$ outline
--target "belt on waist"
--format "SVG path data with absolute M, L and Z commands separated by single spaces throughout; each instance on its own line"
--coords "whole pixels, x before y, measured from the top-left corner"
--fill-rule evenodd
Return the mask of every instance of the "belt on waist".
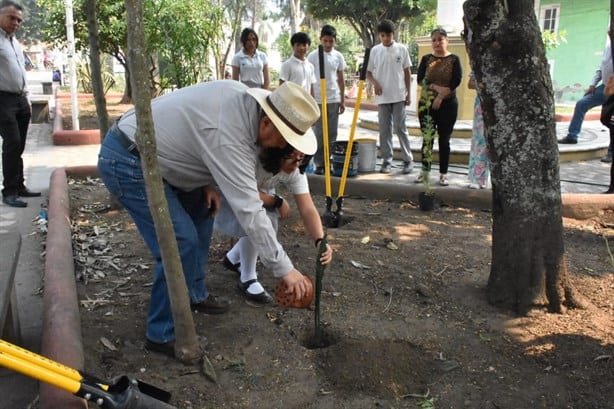
M 137 146 L 136 142 L 133 141 L 128 138 L 128 136 L 118 127 L 117 122 L 112 125 L 111 130 L 117 135 L 117 139 L 122 146 L 129 152 L 134 155 L 138 157 L 140 156 Z
M 24 93 L 26 92 L 16 92 L 4 91 L 0 90 L 0 95 L 9 96 L 19 97 L 27 95 Z

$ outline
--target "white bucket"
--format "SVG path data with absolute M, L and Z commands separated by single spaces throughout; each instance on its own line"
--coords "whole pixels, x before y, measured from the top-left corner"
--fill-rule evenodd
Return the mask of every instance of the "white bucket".
M 358 157 L 358 172 L 374 172 L 375 170 L 377 158 L 377 150 L 376 141 L 372 140 L 359 140 Z

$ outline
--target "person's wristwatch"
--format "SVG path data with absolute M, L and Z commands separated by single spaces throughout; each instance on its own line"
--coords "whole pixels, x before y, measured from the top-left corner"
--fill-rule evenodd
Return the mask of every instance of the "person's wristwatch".
M 274 206 L 275 209 L 279 209 L 282 206 L 284 199 L 283 197 L 277 194 L 275 194 L 274 197 L 275 201 Z

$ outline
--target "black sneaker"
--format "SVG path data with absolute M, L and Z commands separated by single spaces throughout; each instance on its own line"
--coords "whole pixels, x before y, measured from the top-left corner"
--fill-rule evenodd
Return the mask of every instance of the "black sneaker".
M 569 135 L 559 140 L 558 141 L 559 144 L 576 144 L 578 143 L 577 140 L 572 138 Z
M 612 156 L 611 154 L 607 154 L 607 155 L 601 158 L 600 161 L 606 163 L 611 163 L 612 161 Z
M 215 315 L 216 314 L 222 314 L 228 311 L 230 307 L 230 302 L 222 298 L 210 295 L 205 300 L 195 304 L 190 304 L 193 311 L 203 312 L 202 313 Z

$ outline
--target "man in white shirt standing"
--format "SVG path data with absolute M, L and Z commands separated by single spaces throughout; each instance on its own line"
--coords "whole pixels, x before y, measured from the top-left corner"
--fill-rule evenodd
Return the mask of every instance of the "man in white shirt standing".
M 2 0 L 0 4 L 0 135 L 2 139 L 2 156 L 3 178 L 2 200 L 4 204 L 13 207 L 26 207 L 27 203 L 19 197 L 38 197 L 42 193 L 30 191 L 24 184 L 24 169 L 22 155 L 25 149 L 29 122 L 31 117 L 31 107 L 27 96 L 25 62 L 23 52 L 15 35 L 23 20 L 23 9 L 21 5 L 11 0 Z
M 389 20 L 382 20 L 377 27 L 380 43 L 372 48 L 367 67 L 367 78 L 374 86 L 375 97 L 378 108 L 378 117 L 380 148 L 380 154 L 382 158 L 381 173 L 390 173 L 393 154 L 392 132 L 393 128 L 399 139 L 404 161 L 403 174 L 410 174 L 413 168 L 413 157 L 410 147 L 409 138 L 405 121 L 406 117 L 406 107 L 411 103 L 411 74 L 410 69 L 411 63 L 408 51 L 406 47 L 394 41 L 394 24 Z
M 334 49 L 336 42 L 336 29 L 330 25 L 326 25 L 321 28 L 320 42 L 324 50 L 324 70 L 326 86 L 327 117 L 328 129 L 328 136 L 329 148 L 336 141 L 338 129 L 338 115 L 345 113 L 345 89 L 344 70 L 346 66 L 344 58 L 341 53 Z M 322 119 L 320 118 L 313 127 L 318 143 L 318 148 L 313 159 L 316 168 L 314 174 L 324 174 L 323 135 Z M 319 77 L 320 69 L 318 51 L 314 50 L 308 55 L 307 59 L 314 66 L 316 75 Z M 319 81 L 317 81 L 314 87 L 314 96 L 319 105 L 321 111 L 322 98 L 322 94 Z M 328 152 L 332 152 L 331 148 Z
M 279 81 L 280 85 L 286 81 L 291 81 L 303 87 L 310 95 L 314 96 L 314 83 L 316 83 L 316 79 L 314 67 L 306 58 L 307 52 L 311 43 L 309 36 L 303 32 L 297 32 L 292 35 L 290 40 L 293 51 L 293 55 L 282 64 L 280 71 Z

